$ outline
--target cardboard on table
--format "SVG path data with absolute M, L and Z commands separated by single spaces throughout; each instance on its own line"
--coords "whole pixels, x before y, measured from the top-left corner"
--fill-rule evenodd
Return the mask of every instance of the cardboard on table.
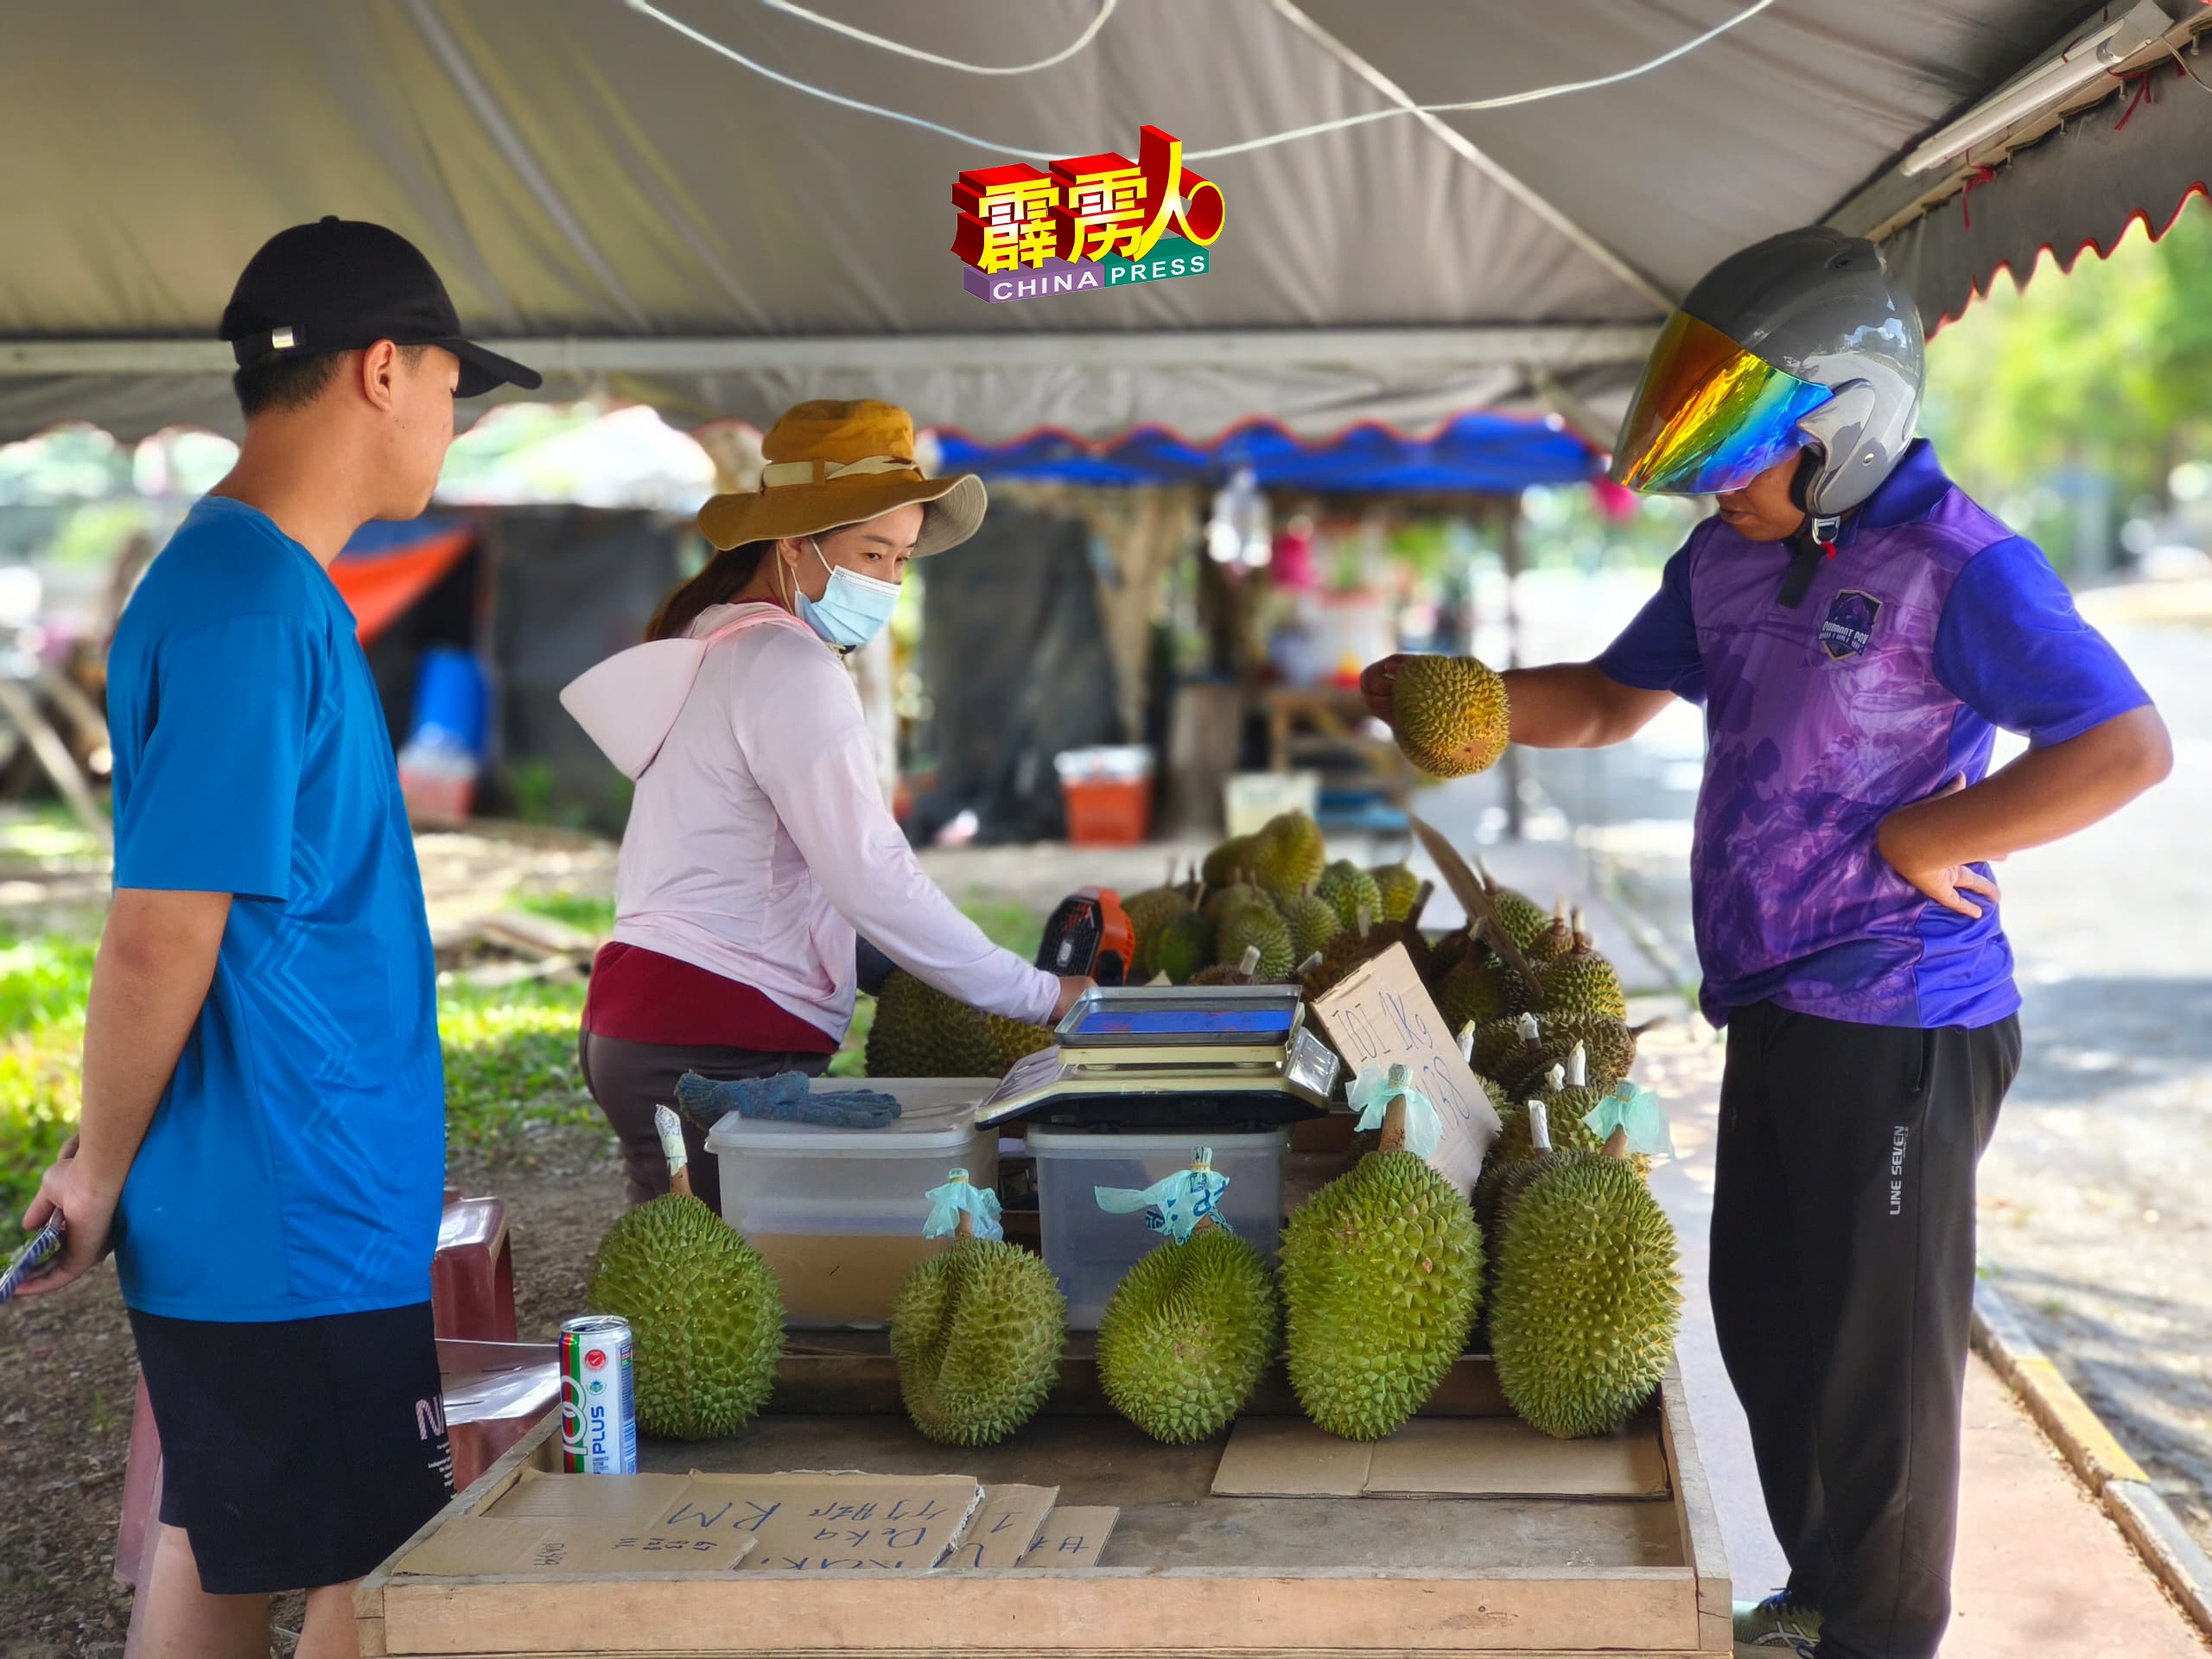
M 1390 1436 L 1371 1445 L 1338 1439 L 1301 1420 L 1246 1418 L 1237 1422 L 1217 1471 L 1211 1491 L 1218 1497 L 1400 1497 L 1664 1498 L 1669 1494 L 1665 1457 L 1656 1422 L 1643 1417 L 1614 1434 L 1573 1441 L 1554 1441 L 1514 1417 L 1416 1417 Z
M 1017 1563 L 1025 1567 L 1081 1568 L 1096 1567 L 1118 1516 L 1118 1510 L 1110 1507 L 1078 1506 L 1052 1509 L 1033 1545 Z
M 957 1568 L 1001 1568 L 1018 1567 L 1041 1535 L 1058 1497 L 1058 1488 L 1002 1484 L 988 1487 L 974 1517 L 943 1566 Z

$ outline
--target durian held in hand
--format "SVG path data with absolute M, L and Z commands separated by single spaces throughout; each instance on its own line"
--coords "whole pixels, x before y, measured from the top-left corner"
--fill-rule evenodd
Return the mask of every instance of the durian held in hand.
M 1382 1127 L 1381 1146 L 1291 1216 L 1281 1246 L 1288 1372 L 1300 1405 L 1317 1427 L 1349 1440 L 1377 1440 L 1403 1425 L 1433 1393 L 1468 1343 L 1482 1290 L 1483 1245 L 1467 1200 L 1425 1160 L 1441 1133 L 1435 1109 L 1397 1065 L 1383 1074 L 1364 1073 L 1353 1084 L 1363 1128 Z
M 944 1184 L 926 1194 L 931 1208 L 923 1230 L 925 1237 L 953 1236 L 951 1248 L 916 1268 L 897 1294 L 890 1325 L 890 1342 L 905 1404 L 916 1427 L 932 1441 L 966 1446 L 995 1445 L 1027 1422 L 1041 1407 L 1052 1387 L 1065 1338 L 1066 1301 L 1053 1274 L 1040 1258 L 1004 1240 L 996 1192 L 973 1185 L 965 1169 L 954 1168 Z
M 1114 1408 L 1148 1435 L 1165 1443 L 1185 1444 L 1209 1438 L 1226 1427 L 1247 1403 L 1276 1352 L 1281 1316 L 1272 1274 L 1256 1249 L 1226 1227 L 1218 1207 L 1229 1179 L 1212 1170 L 1211 1148 L 1201 1147 L 1189 1166 L 1143 1190 L 1096 1188 L 1095 1201 L 1110 1213 L 1143 1217 L 1167 1239 L 1128 1271 L 1107 1304 L 1097 1331 L 1096 1363 L 1103 1389 Z
M 632 1209 L 612 1226 L 599 1247 L 586 1294 L 588 1312 L 621 1315 L 632 1326 L 636 1415 L 642 1433 L 664 1439 L 703 1440 L 731 1433 L 757 1415 L 768 1398 L 783 1346 L 784 1310 L 779 1281 L 760 1255 L 705 1203 L 691 1194 L 681 1126 L 675 1113 L 664 1105 L 654 1115 L 671 1173 L 671 1192 Z
M 1373 710 L 1390 724 L 1400 749 L 1419 770 L 1433 777 L 1454 778 L 1483 772 L 1496 762 L 1510 741 L 1510 716 L 1505 685 L 1497 673 L 1473 658 L 1423 654 L 1394 656 L 1370 665 L 1362 675 L 1362 690 Z

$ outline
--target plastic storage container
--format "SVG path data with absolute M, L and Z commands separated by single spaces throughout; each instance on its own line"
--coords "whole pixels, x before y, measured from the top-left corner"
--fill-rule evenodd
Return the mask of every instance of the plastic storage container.
M 976 1185 L 995 1186 L 998 1164 L 996 1133 L 975 1128 L 974 1106 L 994 1085 L 989 1079 L 891 1083 L 823 1079 L 812 1085 L 817 1093 L 860 1087 L 882 1089 L 899 1096 L 903 1116 L 890 1128 L 879 1130 L 833 1129 L 727 1116 L 709 1132 L 707 1145 L 720 1164 L 724 1218 L 760 1250 L 781 1282 L 788 1325 L 801 1328 L 877 1328 L 887 1324 L 896 1290 L 916 1265 L 949 1247 L 951 1239 L 924 1239 L 927 1192 L 943 1184 L 950 1167 L 965 1167 Z
M 1212 1147 L 1214 1170 L 1229 1179 L 1220 1208 L 1230 1228 L 1267 1257 L 1274 1257 L 1280 1240 L 1283 1156 L 1291 1137 L 1287 1129 L 1258 1134 L 1095 1134 L 1032 1126 L 1027 1134 L 1038 1178 L 1042 1252 L 1067 1298 L 1070 1329 L 1095 1330 L 1106 1303 L 1129 1268 L 1162 1243 L 1163 1236 L 1147 1228 L 1142 1213 L 1113 1215 L 1098 1209 L 1093 1190 L 1098 1186 L 1142 1189 L 1187 1166 L 1198 1146 Z
M 1121 845 L 1142 843 L 1149 833 L 1152 811 L 1154 762 L 1150 750 L 1141 746 L 1071 750 L 1056 757 L 1055 766 L 1062 785 L 1069 842 L 1082 845 Z

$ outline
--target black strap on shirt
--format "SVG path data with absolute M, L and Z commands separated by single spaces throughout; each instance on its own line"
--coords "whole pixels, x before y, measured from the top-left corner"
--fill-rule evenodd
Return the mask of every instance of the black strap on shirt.
M 1834 556 L 1838 519 L 1808 518 L 1798 531 L 1788 539 L 1792 558 L 1777 594 L 1777 604 L 1793 610 L 1800 606 L 1822 560 Z

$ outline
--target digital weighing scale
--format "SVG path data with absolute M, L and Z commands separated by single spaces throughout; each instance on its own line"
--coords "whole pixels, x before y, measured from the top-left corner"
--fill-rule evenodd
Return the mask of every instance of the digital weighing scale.
M 1020 1061 L 978 1109 L 977 1122 L 985 1128 L 1020 1121 L 1100 1132 L 1189 1129 L 1224 1133 L 1270 1129 L 1328 1112 L 1340 1071 L 1338 1057 L 1305 1023 L 1305 1006 L 1296 986 L 1256 985 L 1246 987 L 1100 987 L 1083 995 L 1055 1029 L 1056 1044 Z

